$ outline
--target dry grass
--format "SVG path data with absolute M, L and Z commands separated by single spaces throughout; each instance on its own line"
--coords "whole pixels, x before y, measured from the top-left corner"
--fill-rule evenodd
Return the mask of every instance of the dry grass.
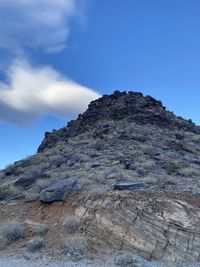
M 23 194 L 25 198 L 25 202 L 29 203 L 27 202 L 33 202 L 38 200 L 39 198 L 39 194 L 38 193 L 30 192 L 24 192 Z
M 3 184 L 0 187 L 0 200 L 5 200 L 19 193 L 19 191 L 15 186 L 14 187 L 12 183 L 7 183 L 7 182 Z

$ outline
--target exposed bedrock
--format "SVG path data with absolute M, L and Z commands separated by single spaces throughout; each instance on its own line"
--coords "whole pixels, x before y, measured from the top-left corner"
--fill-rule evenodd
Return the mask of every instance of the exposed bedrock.
M 87 221 L 84 231 L 93 243 L 98 243 L 99 247 L 107 245 L 111 248 L 128 250 L 136 252 L 137 254 L 149 259 L 182 260 L 199 260 L 200 248 L 200 225 L 199 221 L 200 217 L 200 209 L 195 205 L 189 203 L 178 198 L 168 198 L 164 195 L 160 195 L 157 199 L 154 195 L 141 194 L 134 195 L 130 193 L 123 192 L 117 192 L 108 197 L 104 200 L 96 201 L 87 201 L 83 206 L 79 207 L 75 210 L 76 215 Z

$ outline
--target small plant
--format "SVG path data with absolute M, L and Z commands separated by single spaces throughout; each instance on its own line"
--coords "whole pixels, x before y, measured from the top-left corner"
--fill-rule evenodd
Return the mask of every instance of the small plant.
M 31 239 L 28 244 L 27 249 L 27 250 L 31 252 L 35 252 L 43 248 L 45 245 L 44 239 L 40 237 L 36 237 L 32 239 Z
M 141 176 L 145 176 L 147 174 L 147 170 L 146 169 L 142 167 L 137 167 L 139 168 L 136 168 L 137 173 Z
M 78 217 L 74 216 L 72 217 L 71 217 L 67 220 L 66 220 L 65 224 L 65 228 L 66 228 L 68 233 L 75 233 L 78 229 L 80 226 L 80 219 Z
M 35 184 L 38 191 L 39 192 L 48 186 L 50 186 L 48 185 L 52 182 L 48 179 L 38 179 Z
M 33 235 L 42 236 L 44 236 L 48 231 L 48 226 L 45 224 L 41 224 L 39 225 L 38 225 L 34 227 L 32 233 L 33 231 Z
M 11 243 L 23 238 L 24 238 L 24 227 L 16 221 L 12 221 L 10 222 L 4 223 L 0 228 L 0 235 L 8 241 L 8 243 Z
M 104 198 L 105 198 L 106 194 L 106 189 L 103 187 L 95 187 L 90 189 L 89 198 L 93 199 L 94 200 L 98 200 Z
M 165 161 L 167 162 L 163 162 L 162 167 L 166 172 L 168 175 L 175 174 L 177 173 L 178 167 L 174 162 L 173 162 Z
M 76 258 L 77 259 L 81 258 L 86 252 L 87 245 L 87 241 L 84 237 L 78 236 L 74 236 L 76 237 L 68 238 L 66 242 L 67 254 Z
M 92 147 L 98 151 L 99 151 L 103 148 L 103 144 L 101 140 L 96 140 L 92 145 Z
M 1 236 L 0 237 L 0 250 L 2 250 L 7 247 L 7 246 L 9 243 L 7 239 L 5 237 Z
M 18 193 L 17 187 L 16 189 L 12 184 L 4 184 L 0 186 L 0 200 L 5 200 L 12 196 L 13 196 Z
M 26 192 L 24 193 L 25 201 L 25 202 L 29 203 L 27 202 L 32 202 L 38 200 L 39 196 L 39 194 L 37 193 L 30 192 Z
M 131 267 L 137 266 L 133 263 L 136 263 L 135 260 L 131 254 L 127 253 L 122 253 L 124 254 L 118 255 L 114 258 L 114 261 L 115 265 L 124 266 L 133 266 Z

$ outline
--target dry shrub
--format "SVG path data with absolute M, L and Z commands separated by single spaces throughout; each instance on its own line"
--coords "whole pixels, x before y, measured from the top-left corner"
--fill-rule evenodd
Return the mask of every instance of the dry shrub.
M 68 233 L 75 233 L 77 231 L 81 224 L 80 220 L 81 219 L 76 216 L 71 216 L 73 217 L 70 217 L 66 220 L 64 224 L 66 229 Z
M 11 243 L 23 238 L 24 238 L 24 228 L 21 224 L 16 221 L 12 220 L 14 221 L 4 223 L 0 228 L 0 235 L 8 241 L 8 243 Z
M 29 203 L 27 202 L 33 202 L 39 199 L 39 194 L 34 192 L 26 192 L 23 194 L 25 198 L 25 202 Z
M 14 188 L 13 184 L 7 183 L 9 184 L 4 184 L 0 186 L 0 200 L 4 200 L 9 198 L 19 193 L 19 191 L 15 186 Z
M 39 237 L 33 237 L 35 238 L 31 239 L 27 245 L 27 250 L 31 252 L 35 252 L 42 249 L 45 245 L 45 242 L 43 238 Z
M 76 259 L 80 258 L 86 253 L 87 247 L 87 239 L 86 241 L 85 237 L 79 236 L 75 236 L 70 238 L 69 237 L 66 241 L 66 243 L 67 255 L 68 253 L 71 257 L 72 256 L 76 257 Z

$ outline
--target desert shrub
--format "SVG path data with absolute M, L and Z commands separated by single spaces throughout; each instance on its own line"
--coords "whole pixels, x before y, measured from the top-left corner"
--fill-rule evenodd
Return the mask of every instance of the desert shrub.
M 86 253 L 87 245 L 87 241 L 84 237 L 80 236 L 75 236 L 66 240 L 66 246 L 67 254 L 68 254 L 77 258 L 81 257 Z
M 4 184 L 0 186 L 0 200 L 4 200 L 18 193 L 19 192 L 17 188 L 12 185 L 14 184 Z
M 150 147 L 148 147 L 144 149 L 144 153 L 150 157 L 151 158 L 153 158 L 160 154 L 158 150 L 159 149 L 157 149 L 154 147 L 148 146 Z
M 146 160 L 142 163 L 142 167 L 146 170 L 150 170 L 155 169 L 155 162 L 152 160 Z
M 89 194 L 89 198 L 94 199 L 92 200 L 96 200 L 100 199 L 105 198 L 105 197 L 107 193 L 106 194 L 106 189 L 104 187 L 100 186 L 96 186 L 96 187 L 91 188 Z
M 41 249 L 45 246 L 45 242 L 43 238 L 39 237 L 34 237 L 36 238 L 31 239 L 27 245 L 27 250 L 31 252 L 33 252 L 37 251 Z
M 36 226 L 33 231 L 33 233 L 39 236 L 41 236 L 45 235 L 48 231 L 48 226 L 44 224 L 43 224 Z
M 1 236 L 0 237 L 0 250 L 2 250 L 7 247 L 7 246 L 9 243 L 7 239 L 5 237 Z
M 137 265 L 133 263 L 136 263 L 134 258 L 133 257 L 130 253 L 122 253 L 121 255 L 117 255 L 114 259 L 114 261 L 115 265 L 124 266 L 129 266 L 131 265 L 132 267 L 136 267 Z
M 34 226 L 34 228 L 32 230 L 33 235 L 42 236 L 44 236 L 48 231 L 48 225 L 44 224 L 39 224 L 41 225 Z
M 178 167 L 174 162 L 171 162 L 167 161 L 162 163 L 162 167 L 166 172 L 168 175 L 175 174 L 177 173 Z
M 16 221 L 10 221 L 12 222 L 7 222 L 3 224 L 0 228 L 0 236 L 4 237 L 9 243 L 11 243 L 23 238 L 24 238 L 24 228 L 21 224 Z
M 93 141 L 95 142 L 91 144 L 92 148 L 97 149 L 95 150 L 100 151 L 103 147 L 103 142 L 100 140 L 95 140 L 97 141 Z
M 75 233 L 78 229 L 80 226 L 80 220 L 77 216 L 73 216 L 69 218 L 65 221 L 65 227 L 68 233 Z
M 147 170 L 143 167 L 137 167 L 136 169 L 137 173 L 141 176 L 145 176 L 147 174 Z
M 39 194 L 38 193 L 30 192 L 26 192 L 23 194 L 25 198 L 25 202 L 32 202 L 38 200 L 39 196 Z
M 38 179 L 35 184 L 36 187 L 38 191 L 39 192 L 45 188 L 50 185 L 51 181 L 52 180 L 46 179 Z
M 179 170 L 179 174 L 183 176 L 190 177 L 188 176 L 198 175 L 199 173 L 199 171 L 191 167 L 184 167 L 186 168 L 182 168 Z
M 16 164 L 12 164 L 8 166 L 7 166 L 5 170 L 4 171 L 5 175 L 8 176 L 12 176 L 10 175 L 17 176 L 23 173 L 23 168 L 18 167 L 18 165 Z

